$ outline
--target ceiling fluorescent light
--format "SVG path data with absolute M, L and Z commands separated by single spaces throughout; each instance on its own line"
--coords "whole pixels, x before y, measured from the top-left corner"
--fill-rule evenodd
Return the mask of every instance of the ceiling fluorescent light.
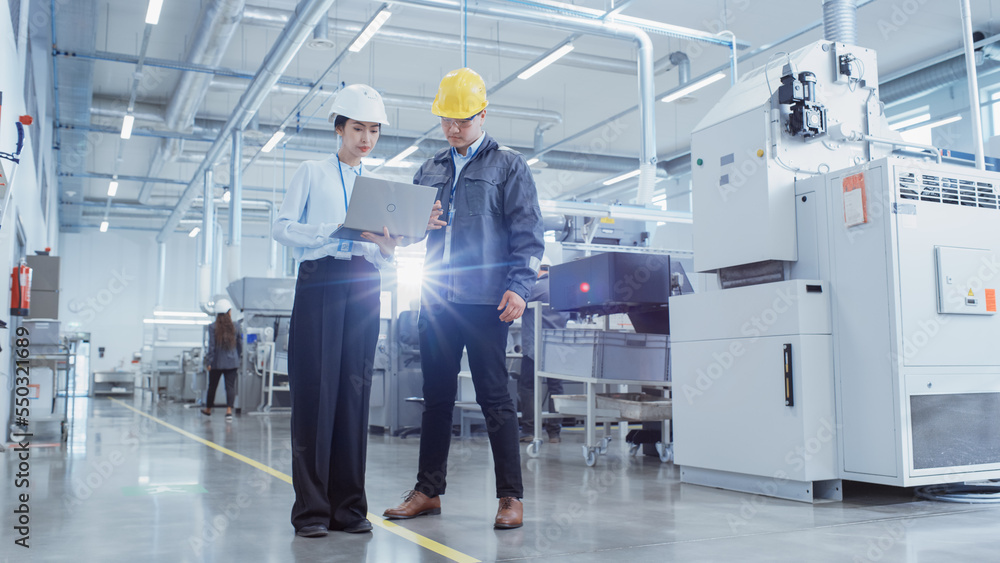
M 160 16 L 163 0 L 150 0 L 149 3 L 145 19 L 145 23 L 153 25 L 157 24 Z
M 384 9 L 379 12 L 365 28 L 349 48 L 349 52 L 360 52 L 363 48 L 377 32 L 382 25 L 387 21 L 392 14 L 389 10 Z
M 528 160 L 526 163 L 528 166 L 532 166 L 540 161 L 540 159 L 536 157 Z
M 641 171 L 637 169 L 633 171 L 619 175 L 603 182 L 603 185 L 607 186 L 612 185 L 625 180 L 639 175 Z
M 169 311 L 154 311 L 154 316 L 186 317 L 196 317 L 207 318 L 210 316 L 205 313 L 201 312 L 191 312 Z
M 889 129 L 896 131 L 915 125 L 923 123 L 930 119 L 930 113 L 925 113 L 914 117 L 902 120 L 898 122 L 889 125 Z
M 231 195 L 229 190 L 226 190 L 223 195 L 223 198 L 222 198 L 225 203 L 229 203 L 231 199 Z
M 285 132 L 282 130 L 277 130 L 265 144 L 262 148 L 260 152 L 267 153 L 272 151 L 281 139 L 285 136 Z
M 111 180 L 109 183 L 107 195 L 109 197 L 113 197 L 116 195 L 119 183 L 115 180 Z
M 409 156 L 419 150 L 419 145 L 412 145 L 401 152 L 385 163 L 385 166 L 392 167 L 399 166 L 403 166 L 402 161 Z
M 721 71 L 703 79 L 690 83 L 684 85 L 662 98 L 660 101 L 668 103 L 683 97 L 693 92 L 711 84 L 725 77 L 725 73 Z
M 189 233 L 188 236 L 192 238 L 196 237 L 200 232 L 200 227 L 195 226 Z
M 931 129 L 948 124 L 962 120 L 962 115 L 955 115 L 950 117 L 934 121 L 920 127 L 920 128 L 924 128 Z
M 130 139 L 133 127 L 134 121 L 134 116 L 128 113 L 123 119 L 122 129 L 120 134 L 121 138 L 126 140 Z
M 101 222 L 100 227 L 100 232 L 105 232 L 107 231 L 109 226 L 109 222 L 106 220 Z
M 557 49 L 518 75 L 518 79 L 526 80 L 533 76 L 570 52 L 575 48 L 571 42 Z
M 184 325 L 206 325 L 212 323 L 211 319 L 167 319 L 147 318 L 142 320 L 144 324 L 161 324 Z
M 368 157 L 363 157 L 361 160 L 365 166 L 374 167 L 381 166 L 386 162 L 384 158 Z

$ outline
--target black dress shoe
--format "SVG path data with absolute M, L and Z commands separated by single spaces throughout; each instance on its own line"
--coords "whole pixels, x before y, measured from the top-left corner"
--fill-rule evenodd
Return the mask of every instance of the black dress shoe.
M 370 521 L 366 519 L 364 519 L 356 523 L 348 526 L 343 529 L 344 532 L 351 533 L 364 533 L 372 531 L 373 527 Z
M 317 537 L 325 537 L 328 533 L 328 528 L 320 523 L 315 525 L 308 525 L 303 527 L 296 531 L 296 535 L 302 537 L 314 538 Z

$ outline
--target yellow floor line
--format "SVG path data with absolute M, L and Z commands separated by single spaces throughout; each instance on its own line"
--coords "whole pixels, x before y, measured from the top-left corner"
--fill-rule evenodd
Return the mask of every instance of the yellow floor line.
M 382 518 L 372 513 L 368 513 L 368 519 L 376 525 L 402 538 L 458 563 L 481 563 L 481 560 L 472 557 Z M 189 432 L 140 410 L 118 399 L 111 398 L 111 401 L 135 412 L 184 436 L 232 457 L 287 483 L 292 484 L 291 476 L 276 470 L 264 464 Z

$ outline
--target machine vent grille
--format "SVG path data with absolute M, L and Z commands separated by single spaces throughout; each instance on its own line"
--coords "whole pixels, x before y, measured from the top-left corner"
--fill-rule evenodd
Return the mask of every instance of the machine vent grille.
M 993 183 L 975 181 L 975 180 L 910 172 L 900 170 L 898 174 L 898 197 L 902 199 L 981 208 L 1000 209 L 1000 199 Z

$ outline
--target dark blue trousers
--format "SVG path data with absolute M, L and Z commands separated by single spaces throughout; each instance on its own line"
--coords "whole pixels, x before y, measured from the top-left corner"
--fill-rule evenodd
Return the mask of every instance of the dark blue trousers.
M 309 525 L 322 524 L 332 530 L 342 529 L 367 517 L 368 507 L 364 490 L 370 389 L 374 356 L 379 330 L 380 296 L 380 277 L 374 266 L 363 258 L 356 256 L 349 260 L 337 260 L 331 257 L 303 262 L 299 268 L 290 326 L 288 364 L 291 401 L 292 471 L 295 500 L 291 513 L 291 521 L 296 530 Z
M 520 464 L 517 412 L 507 387 L 506 352 L 508 324 L 499 320 L 500 311 L 493 305 L 462 305 L 450 303 L 422 307 L 418 323 L 425 409 L 422 420 L 417 483 L 414 489 L 432 497 L 445 493 L 447 462 L 452 433 L 452 422 L 463 349 L 467 349 L 470 369 L 478 403 L 483 412 L 495 462 L 497 497 L 523 497 L 522 475 Z

